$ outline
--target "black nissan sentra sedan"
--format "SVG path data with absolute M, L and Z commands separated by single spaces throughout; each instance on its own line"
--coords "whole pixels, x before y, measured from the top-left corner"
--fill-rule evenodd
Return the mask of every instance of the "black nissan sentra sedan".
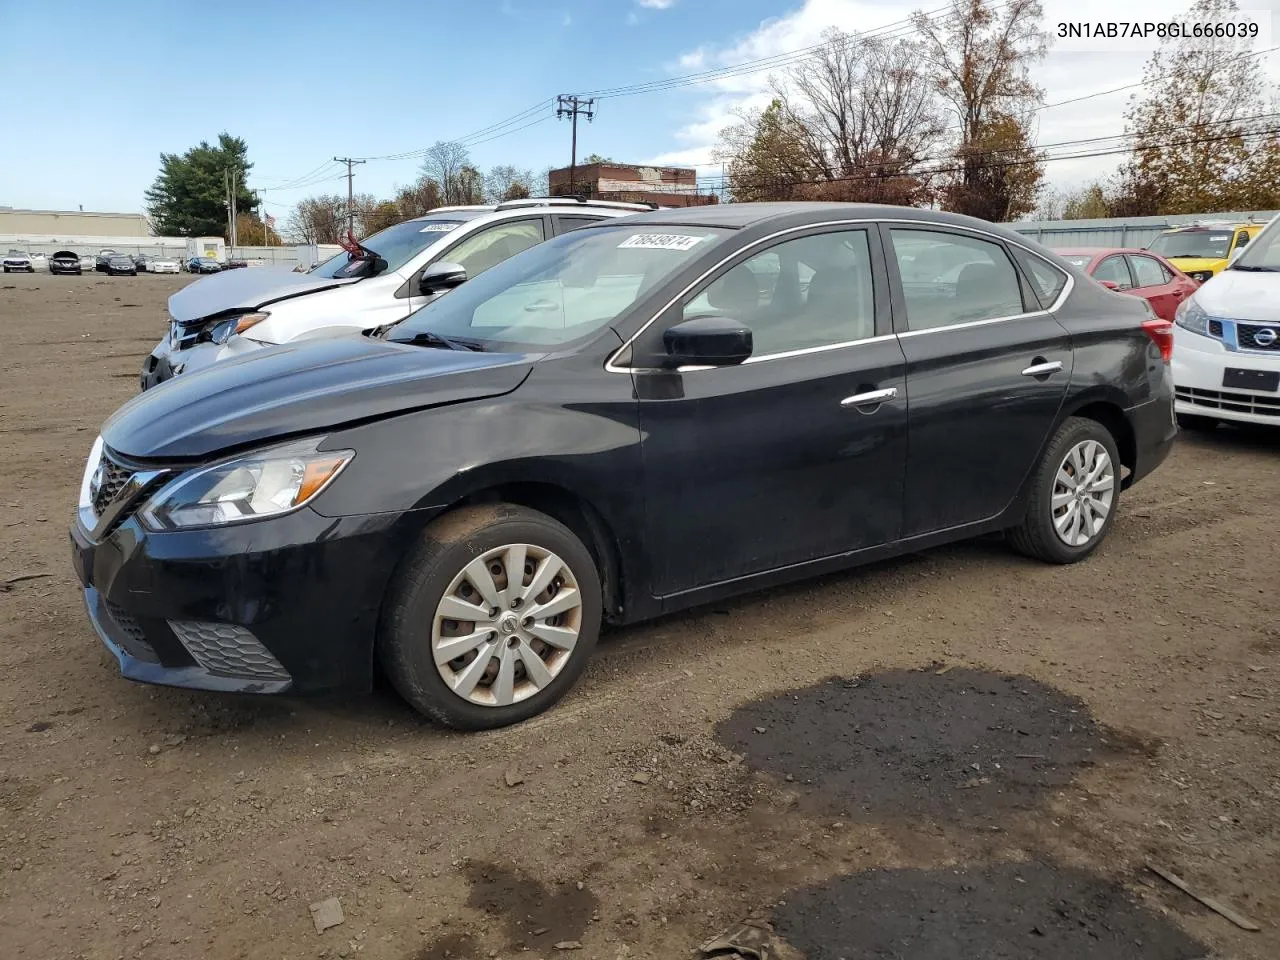
M 413 706 L 441 722 L 473 730 L 518 722 L 552 706 L 580 676 L 603 622 L 628 623 L 724 596 L 971 536 L 1003 530 L 1014 548 L 1052 564 L 1079 561 L 1099 547 L 1114 521 L 1122 492 L 1162 462 L 1174 437 L 1169 328 L 1142 300 L 1110 292 L 1048 251 L 1003 228 L 959 216 L 906 208 L 820 204 L 740 204 L 644 213 L 569 232 L 517 255 L 393 326 L 348 338 L 282 345 L 170 381 L 131 400 L 108 420 L 88 459 L 72 536 L 75 566 L 93 624 L 130 679 L 196 688 L 266 693 L 369 687 L 377 661 Z M 461 267 L 433 264 L 433 284 L 451 270 L 465 280 Z

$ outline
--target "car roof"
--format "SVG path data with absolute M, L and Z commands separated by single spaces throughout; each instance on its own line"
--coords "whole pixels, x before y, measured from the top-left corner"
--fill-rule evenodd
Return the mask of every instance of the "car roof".
M 1054 247 L 1053 251 L 1061 256 L 1073 255 L 1078 256 L 1087 255 L 1094 256 L 1118 254 L 1135 254 L 1159 256 L 1151 251 L 1138 248 L 1124 247 L 1068 247 L 1060 248 Z
M 1033 241 L 1001 225 L 963 215 L 919 208 L 890 205 L 825 202 L 759 202 L 721 204 L 693 207 L 664 209 L 628 216 L 626 225 L 692 226 L 740 229 L 773 223 L 780 228 L 795 227 L 835 220 L 906 220 L 941 226 L 955 226 L 981 230 L 1013 241 L 1022 245 L 1034 245 Z

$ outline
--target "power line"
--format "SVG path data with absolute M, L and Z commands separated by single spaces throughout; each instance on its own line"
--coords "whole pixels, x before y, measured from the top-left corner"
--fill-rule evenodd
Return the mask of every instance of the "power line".
M 1039 156 L 984 164 L 989 170 L 1053 162 L 1137 153 L 1174 147 L 1219 142 L 1236 139 L 1245 140 L 1280 135 L 1280 126 L 1240 133 L 1236 132 L 1178 140 L 1172 140 L 1077 153 L 1070 153 L 1053 156 Z M 888 178 L 866 173 L 884 165 L 873 165 L 855 174 L 827 179 L 793 179 L 783 176 L 751 178 L 751 186 L 756 187 L 775 185 L 816 185 L 839 183 L 873 182 Z M 923 177 L 960 172 L 965 169 L 964 161 L 947 166 L 904 170 L 899 175 L 905 177 Z M 1259 116 L 1251 119 L 1280 119 L 1280 112 Z M 1198 126 L 1215 126 L 1234 121 L 1218 121 Z M 997 153 L 1008 153 L 1008 149 L 974 156 L 979 158 Z M 924 161 L 947 159 L 955 158 L 935 157 Z M 1084 144 L 1092 141 L 1076 141 L 1075 144 Z M 1057 146 L 1073 144 L 1069 140 Z

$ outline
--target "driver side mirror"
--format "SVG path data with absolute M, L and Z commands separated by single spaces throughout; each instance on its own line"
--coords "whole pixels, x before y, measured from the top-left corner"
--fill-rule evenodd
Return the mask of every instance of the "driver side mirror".
M 451 289 L 463 283 L 467 280 L 466 268 L 458 264 L 446 262 L 436 262 L 426 267 L 421 276 L 418 283 L 419 292 L 426 296 L 434 293 Z
M 727 366 L 741 363 L 751 356 L 753 348 L 753 339 L 751 330 L 739 322 L 726 317 L 706 316 L 685 320 L 667 329 L 662 337 L 666 356 L 664 365 L 671 368 L 689 365 L 700 366 Z
M 1118 283 L 1108 280 L 1100 280 L 1099 283 L 1104 287 L 1112 291 L 1119 291 L 1120 288 Z

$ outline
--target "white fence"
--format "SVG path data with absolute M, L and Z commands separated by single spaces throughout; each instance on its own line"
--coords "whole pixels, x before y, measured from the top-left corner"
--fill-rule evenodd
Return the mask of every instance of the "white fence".
M 183 238 L 161 237 L 130 238 L 86 237 L 67 238 L 0 236 L 0 255 L 14 249 L 29 254 L 42 254 L 47 257 L 59 251 L 70 251 L 81 256 L 93 256 L 103 249 L 110 249 L 122 254 L 134 256 L 141 254 L 155 258 L 169 258 L 183 260 L 187 258 L 187 241 Z M 300 259 L 310 260 L 302 265 L 309 268 L 312 263 L 325 260 L 342 250 L 339 245 L 321 245 L 249 246 L 227 247 L 228 259 L 245 260 L 256 266 L 270 266 L 292 269 L 299 264 Z

